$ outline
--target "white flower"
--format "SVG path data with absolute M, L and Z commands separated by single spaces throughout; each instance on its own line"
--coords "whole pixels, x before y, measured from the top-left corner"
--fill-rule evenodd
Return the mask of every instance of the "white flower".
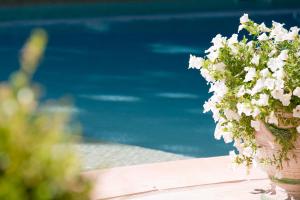
M 284 106 L 288 106 L 290 103 L 291 98 L 292 94 L 293 93 L 287 93 L 289 94 L 285 94 L 282 96 L 283 97 L 279 99 L 283 105 Z
M 203 106 L 204 110 L 203 109 L 203 113 L 206 113 L 210 111 L 212 106 L 214 106 L 211 101 L 206 101 Z
M 265 80 L 265 87 L 270 90 L 273 90 L 275 86 L 276 82 L 276 80 L 272 78 L 268 78 L 266 79 Z
M 215 122 L 221 121 L 219 120 L 221 119 L 219 111 L 217 109 L 213 109 L 211 110 L 213 114 L 213 118 Z
M 300 105 L 297 105 L 296 108 L 293 109 L 293 117 L 295 117 L 300 118 Z
M 212 65 L 212 69 L 214 70 L 223 72 L 225 69 L 226 65 L 222 62 Z
M 220 140 L 222 136 L 223 138 L 225 143 L 229 143 L 233 141 L 232 134 L 231 132 L 223 130 L 227 127 L 223 127 L 222 124 L 222 122 L 219 122 L 216 126 L 214 134 L 215 138 L 215 139 Z M 228 128 L 230 128 L 229 126 Z M 229 125 L 230 127 L 230 124 Z
M 273 29 L 271 30 L 270 37 L 273 38 L 274 38 L 275 42 L 278 42 L 285 41 L 287 38 L 288 31 L 284 28 L 283 27 L 284 24 L 281 24 L 273 21 L 272 26 L 273 24 Z
M 203 66 L 204 60 L 203 58 L 194 56 L 192 55 L 190 55 L 189 64 L 189 69 L 199 69 Z
M 210 52 L 207 56 L 209 60 L 213 62 L 217 59 L 219 55 L 219 51 L 214 51 Z
M 260 71 L 260 75 L 264 78 L 268 77 L 270 74 L 270 72 L 268 68 L 264 68 L 264 69 Z
M 275 89 L 272 91 L 271 92 L 271 96 L 272 94 L 273 98 L 280 100 L 281 102 L 284 106 L 288 106 L 290 104 L 291 96 L 292 98 L 292 93 L 290 93 L 284 94 L 284 90 L 282 89 L 277 89 L 279 88 Z
M 248 82 L 253 80 L 256 76 L 256 69 L 252 67 L 247 67 L 246 66 L 245 71 L 247 71 L 247 74 L 246 74 L 244 82 Z
M 283 89 L 284 87 L 284 81 L 281 79 L 277 79 L 275 82 L 275 89 Z
M 239 121 L 240 117 L 236 112 L 230 109 L 225 109 L 224 112 L 225 115 L 228 120 L 234 120 Z
M 257 80 L 255 85 L 254 86 L 250 91 L 250 93 L 252 96 L 259 92 L 261 92 L 265 87 L 265 79 L 261 79 L 261 78 Z
M 269 39 L 267 35 L 265 34 L 267 33 L 264 33 L 260 35 L 260 37 L 259 35 L 257 39 L 260 41 L 265 41 Z
M 276 70 L 272 75 L 275 79 L 280 80 L 282 80 L 285 76 L 285 72 L 283 68 Z
M 296 87 L 293 92 L 293 96 L 294 95 L 298 97 L 300 97 L 300 87 Z
M 267 106 L 268 104 L 269 96 L 266 94 L 260 94 L 260 96 L 258 100 L 254 99 L 251 100 L 251 103 L 254 105 L 263 106 Z
M 214 82 L 215 80 L 211 74 L 210 74 L 209 70 L 205 69 L 206 68 L 201 68 L 200 73 L 201 71 L 202 78 L 203 76 L 206 80 L 206 81 L 210 82 Z
M 242 23 L 240 26 L 239 24 L 238 31 L 239 33 L 244 27 L 244 25 Z
M 260 56 L 255 54 L 254 55 L 252 59 L 251 58 L 251 63 L 257 66 L 259 63 Z
M 240 23 L 243 24 L 249 22 L 248 14 L 244 14 L 240 19 Z
M 279 56 L 277 57 L 281 60 L 285 60 L 284 61 L 288 59 L 288 50 L 282 50 Z
M 244 103 L 237 103 L 236 107 L 237 105 L 238 114 L 241 116 L 243 112 L 246 116 L 250 116 L 252 112 L 252 108 L 251 108 L 250 104 Z
M 270 31 L 269 27 L 268 29 L 264 23 L 262 23 L 259 25 L 259 29 L 263 32 L 269 32 Z
M 276 124 L 274 125 L 278 126 L 278 120 L 274 112 L 273 110 L 267 118 L 266 121 L 271 124 Z
M 251 157 L 253 153 L 253 149 L 252 148 L 248 146 L 248 147 L 243 148 L 242 153 L 243 155 L 247 157 Z
M 300 132 L 300 127 L 299 125 L 296 129 L 299 134 Z
M 223 136 L 224 141 L 225 143 L 229 143 L 233 142 L 233 137 L 232 133 L 228 131 L 224 131 L 222 136 Z
M 271 92 L 272 97 L 276 99 L 280 99 L 283 95 L 284 93 L 283 89 L 279 88 L 277 88 L 272 91 Z
M 257 120 L 251 120 L 251 127 L 255 129 L 255 131 L 259 131 L 260 129 L 260 122 Z
M 228 44 L 230 45 L 238 43 L 238 35 L 237 34 L 233 34 L 228 40 Z
M 220 140 L 223 134 L 223 132 L 222 128 L 221 123 L 217 123 L 216 126 L 214 133 L 214 135 L 215 139 Z
M 224 45 L 226 41 L 226 37 L 222 37 L 222 35 L 221 34 L 217 34 L 212 40 L 211 43 L 213 43 L 213 47 L 212 45 L 209 49 L 204 52 L 206 53 L 211 52 L 219 50 L 219 48 L 224 47 Z
M 236 96 L 239 97 L 243 96 L 246 92 L 244 85 L 242 85 L 239 89 L 239 90 Z
M 260 112 L 259 108 L 255 107 L 254 108 L 251 114 L 255 119 L 260 113 Z
M 285 35 L 285 39 L 288 40 L 294 40 L 298 35 L 300 29 L 297 27 L 291 27 L 289 32 Z
M 211 86 L 209 90 L 209 92 L 214 92 L 214 95 L 218 97 L 223 97 L 227 92 L 227 87 L 225 83 L 225 81 L 216 81 L 215 83 L 211 84 Z
M 247 42 L 246 46 L 251 47 L 253 46 L 253 41 L 248 41 L 250 42 Z
M 285 64 L 285 62 L 279 58 L 270 58 L 267 64 L 267 65 L 272 72 L 274 72 L 279 69 L 283 68 L 283 67 Z

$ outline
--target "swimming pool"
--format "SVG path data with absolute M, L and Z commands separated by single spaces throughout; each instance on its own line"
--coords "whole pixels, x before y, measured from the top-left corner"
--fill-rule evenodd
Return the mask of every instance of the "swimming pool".
M 202 113 L 202 105 L 209 96 L 208 87 L 197 71 L 186 70 L 190 53 L 200 55 L 209 47 L 211 38 L 218 33 L 229 35 L 237 31 L 240 12 L 225 12 L 223 13 L 212 13 L 160 14 L 141 16 L 119 16 L 84 18 L 77 19 L 27 20 L 0 23 L 0 80 L 5 79 L 10 72 L 18 67 L 18 52 L 32 29 L 36 27 L 41 27 L 47 30 L 50 39 L 45 57 L 34 79 L 44 85 L 46 89 L 46 98 L 57 98 L 67 95 L 73 97 L 75 108 L 71 109 L 63 107 L 53 108 L 59 111 L 72 111 L 83 125 L 83 135 L 86 140 L 100 140 L 134 145 L 192 156 L 203 157 L 225 155 L 232 147 L 214 139 L 213 134 L 215 125 L 210 115 Z M 265 21 L 269 24 L 273 20 L 285 22 L 287 26 L 300 24 L 294 11 L 284 10 L 279 12 L 253 12 L 253 18 L 258 22 Z

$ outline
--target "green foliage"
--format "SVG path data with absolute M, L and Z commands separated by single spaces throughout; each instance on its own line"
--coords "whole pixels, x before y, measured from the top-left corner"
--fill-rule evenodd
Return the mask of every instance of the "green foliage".
M 80 168 L 78 160 L 70 145 L 72 141 L 68 133 L 70 116 L 65 113 L 56 113 L 47 111 L 44 106 L 39 103 L 39 95 L 37 87 L 31 83 L 32 76 L 43 54 L 47 40 L 47 34 L 42 30 L 36 30 L 32 35 L 23 49 L 20 61 L 21 65 L 20 70 L 14 73 L 11 77 L 9 81 L 0 84 L 0 199 L 15 200 L 71 200 L 76 199 L 81 200 L 88 199 L 90 188 L 89 182 L 80 176 Z

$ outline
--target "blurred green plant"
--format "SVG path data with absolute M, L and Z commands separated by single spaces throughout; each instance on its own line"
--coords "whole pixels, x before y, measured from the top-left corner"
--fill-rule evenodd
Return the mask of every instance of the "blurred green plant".
M 70 144 L 74 141 L 70 135 L 70 117 L 68 113 L 57 113 L 47 111 L 46 106 L 39 103 L 39 91 L 37 87 L 31 83 L 31 79 L 44 52 L 47 41 L 47 34 L 42 30 L 35 30 L 22 50 L 20 61 L 21 66 L 18 72 L 13 73 L 9 81 L 0 84 L 0 199 L 15 200 L 71 200 L 76 199 L 81 200 L 88 199 L 89 192 L 91 187 L 90 183 L 80 175 L 80 165 L 74 150 Z

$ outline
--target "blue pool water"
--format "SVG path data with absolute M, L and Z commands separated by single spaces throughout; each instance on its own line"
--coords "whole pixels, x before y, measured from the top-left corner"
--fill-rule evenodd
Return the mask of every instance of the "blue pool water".
M 218 33 L 229 36 L 237 30 L 240 13 L 219 14 L 204 15 L 191 13 L 183 15 L 149 15 L 145 17 L 134 16 L 130 17 L 117 17 L 85 19 L 59 20 L 21 21 L 0 23 L 0 80 L 6 79 L 9 73 L 18 68 L 18 57 L 20 49 L 33 28 L 40 27 L 46 29 L 49 35 L 49 43 L 45 57 L 34 79 L 44 85 L 46 93 L 45 98 L 56 98 L 66 96 L 72 96 L 75 108 L 71 110 L 83 126 L 83 135 L 86 140 L 99 140 L 136 145 L 181 154 L 200 157 L 225 155 L 232 147 L 214 139 L 213 134 L 215 126 L 210 114 L 202 114 L 204 100 L 209 99 L 208 87 L 197 71 L 187 70 L 189 54 L 203 55 L 204 50 L 209 47 L 211 38 Z M 253 16 L 259 22 L 266 21 L 269 25 L 272 19 L 291 25 L 299 25 L 300 21 L 292 13 L 271 13 Z

